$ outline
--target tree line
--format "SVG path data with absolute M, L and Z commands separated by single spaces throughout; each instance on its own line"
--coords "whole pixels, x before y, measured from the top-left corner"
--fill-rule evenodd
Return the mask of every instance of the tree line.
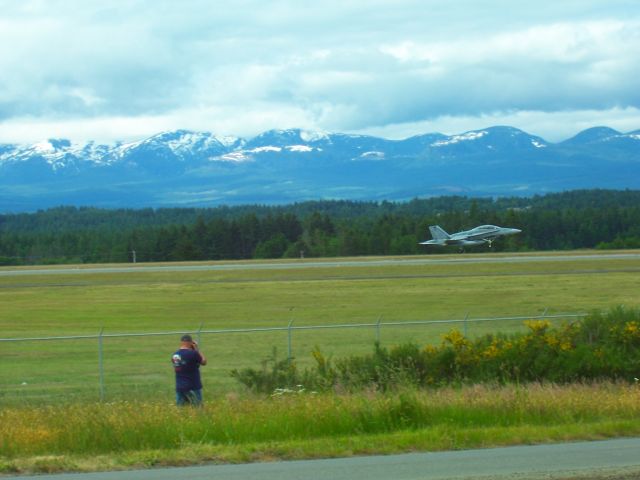
M 113 210 L 93 208 L 61 207 L 30 213 L 0 215 L 0 264 L 139 262 L 348 256 L 367 255 L 404 255 L 452 251 L 417 244 L 429 238 L 428 226 L 438 224 L 451 233 L 483 224 L 495 224 L 522 229 L 521 234 L 496 241 L 491 248 L 496 251 L 560 250 L 582 248 L 640 248 L 640 191 L 581 190 L 526 198 L 519 197 L 494 199 L 454 196 L 396 202 L 315 201 L 279 206 L 262 205 L 212 208 L 126 209 Z M 486 251 L 490 247 L 480 246 L 472 251 Z

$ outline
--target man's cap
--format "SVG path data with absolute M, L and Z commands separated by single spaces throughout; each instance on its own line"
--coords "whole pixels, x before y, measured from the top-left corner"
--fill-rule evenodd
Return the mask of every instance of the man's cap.
M 191 335 L 187 334 L 186 334 L 182 336 L 181 339 L 182 342 L 192 342 L 193 340 Z

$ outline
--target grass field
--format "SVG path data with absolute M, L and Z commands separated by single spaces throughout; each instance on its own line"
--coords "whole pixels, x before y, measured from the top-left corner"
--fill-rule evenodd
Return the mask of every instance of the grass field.
M 640 434 L 638 385 L 601 383 L 590 385 L 479 386 L 421 391 L 408 390 L 394 393 L 367 392 L 345 395 L 307 393 L 273 398 L 228 395 L 209 402 L 201 409 L 178 409 L 171 404 L 159 402 L 121 402 L 32 407 L 10 407 L 0 410 L 0 473 L 112 470 L 211 462 L 242 462 L 334 457 L 369 454 L 465 449 L 507 445 L 607 438 Z
M 300 267 L 312 261 L 299 261 L 295 268 L 230 270 L 72 274 L 60 272 L 54 275 L 0 276 L 0 338 L 97 334 L 102 329 L 108 333 L 180 331 L 285 326 L 293 320 L 295 326 L 386 322 L 492 316 L 537 315 L 548 309 L 548 313 L 589 311 L 619 305 L 640 306 L 640 258 L 599 259 L 586 252 L 575 252 L 575 260 L 555 259 L 534 262 L 500 263 L 500 255 L 466 255 L 464 259 L 486 258 L 497 260 L 480 263 L 370 265 L 365 258 L 360 265 Z M 54 403 L 60 400 L 98 398 L 98 343 L 96 339 L 39 342 L 0 342 L 0 406 L 21 403 Z M 106 397 L 109 401 L 137 398 L 172 398 L 173 380 L 169 357 L 178 344 L 177 336 L 104 338 L 104 364 Z M 211 363 L 202 369 L 206 395 L 211 398 L 239 388 L 228 375 L 232 368 L 258 365 L 277 348 L 281 358 L 287 357 L 287 332 L 203 334 L 201 344 Z M 337 357 L 371 350 L 376 329 L 355 329 L 294 331 L 293 354 L 300 366 L 311 365 L 311 349 L 317 344 L 325 354 Z M 381 343 L 394 344 L 411 340 L 421 343 L 436 343 L 451 324 L 408 327 L 382 327 Z M 469 324 L 469 334 L 476 335 L 491 331 L 512 331 L 521 327 L 521 322 Z M 438 256 L 438 260 L 462 256 Z

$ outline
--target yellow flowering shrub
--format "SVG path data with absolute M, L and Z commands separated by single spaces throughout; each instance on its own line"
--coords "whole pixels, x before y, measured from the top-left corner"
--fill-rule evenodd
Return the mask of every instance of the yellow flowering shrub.
M 461 383 L 551 381 L 559 383 L 597 379 L 625 379 L 630 381 L 640 376 L 640 310 L 626 309 L 619 307 L 605 313 L 595 312 L 578 321 L 554 326 L 547 320 L 531 320 L 524 322 L 528 331 L 512 335 L 494 334 L 471 339 L 454 329 L 443 335 L 440 345 L 419 346 L 412 342 L 389 348 L 376 343 L 373 354 L 330 360 L 317 351 L 313 353 L 317 365 L 315 371 L 305 371 L 301 377 L 298 371 L 291 380 L 313 389 L 336 388 L 367 388 L 386 389 L 408 384 L 419 386 Z

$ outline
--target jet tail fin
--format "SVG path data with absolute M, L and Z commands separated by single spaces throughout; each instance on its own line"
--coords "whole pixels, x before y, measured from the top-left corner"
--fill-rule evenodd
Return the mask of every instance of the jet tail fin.
M 432 236 L 433 240 L 446 240 L 450 239 L 450 235 L 438 225 L 434 226 L 429 226 L 429 230 Z

